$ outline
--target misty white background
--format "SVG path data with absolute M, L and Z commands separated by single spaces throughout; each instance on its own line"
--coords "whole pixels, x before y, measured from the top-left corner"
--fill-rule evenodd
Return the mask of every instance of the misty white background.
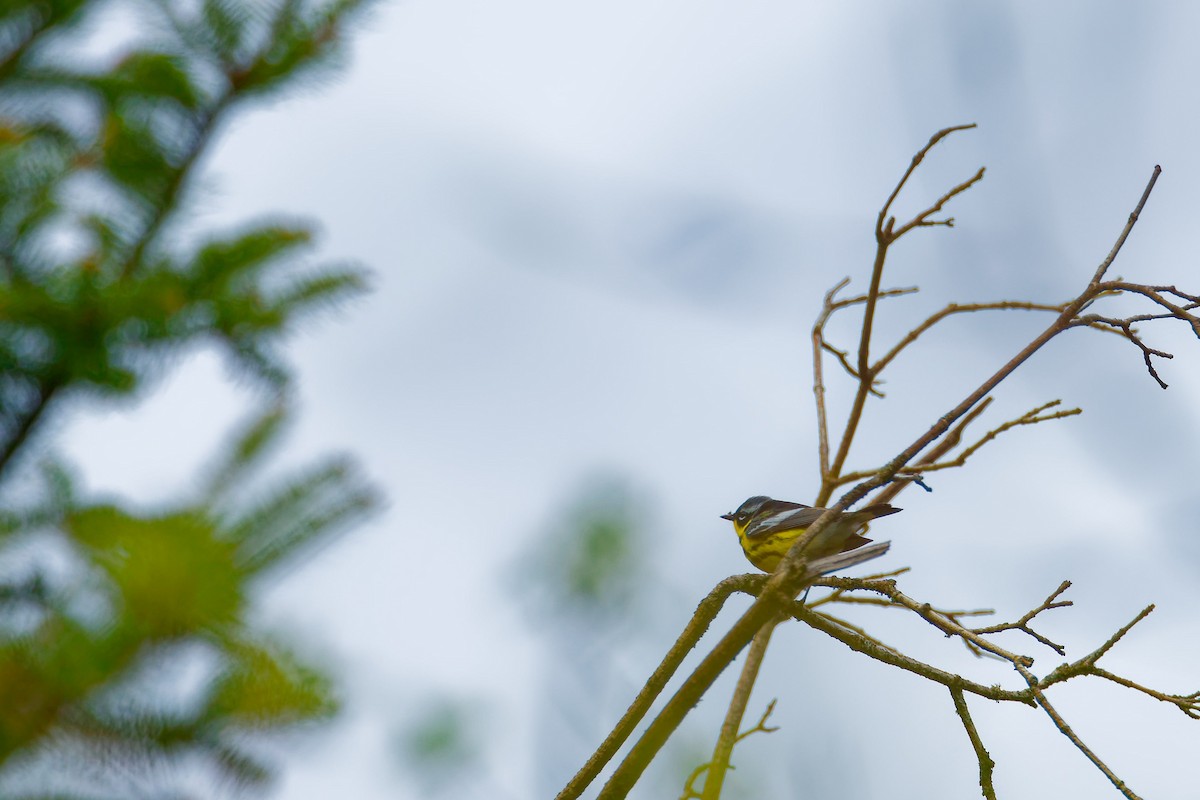
M 904 217 L 986 164 L 987 178 L 948 209 L 958 227 L 915 232 L 893 249 L 885 285 L 922 285 L 922 294 L 884 305 L 878 335 L 882 346 L 949 301 L 1020 299 L 1059 302 L 1077 294 L 1110 247 L 1157 162 L 1165 173 L 1111 275 L 1200 289 L 1193 239 L 1200 203 L 1198 7 L 1172 3 L 706 2 L 411 1 L 382 4 L 361 24 L 347 69 L 328 84 L 234 121 L 210 156 L 198 206 L 213 227 L 277 212 L 320 221 L 322 256 L 361 262 L 373 271 L 373 293 L 306 331 L 289 348 L 298 373 L 298 416 L 284 463 L 335 450 L 354 453 L 390 499 L 385 513 L 314 556 L 265 597 L 263 614 L 343 675 L 347 709 L 337 724 L 288 752 L 279 798 L 419 796 L 393 755 L 395 731 L 428 693 L 474 697 L 485 710 L 491 794 L 514 798 L 551 796 L 592 750 L 654 661 L 638 650 L 608 717 L 545 753 L 536 727 L 543 658 L 506 585 L 513 561 L 589 474 L 618 473 L 654 497 L 657 579 L 667 587 L 662 652 L 715 581 L 747 568 L 721 514 L 757 492 L 808 502 L 815 492 L 815 439 L 808 332 L 824 292 L 845 275 L 861 291 L 873 253 L 874 215 L 915 151 L 942 126 L 979 123 L 938 147 L 896 205 Z M 1076 607 L 1047 614 L 1040 626 L 1077 658 L 1153 601 L 1160 607 L 1101 663 L 1156 688 L 1185 694 L 1200 688 L 1199 540 L 1200 345 L 1181 324 L 1146 326 L 1148 341 L 1178 355 L 1158 367 L 1171 390 L 1159 390 L 1130 343 L 1084 331 L 1062 337 L 1002 386 L 979 431 L 1056 397 L 1085 409 L 1083 416 L 1006 434 L 961 471 L 932 475 L 933 494 L 907 490 L 897 502 L 906 512 L 875 527 L 894 547 L 880 567 L 912 566 L 907 593 L 945 607 L 992 607 L 1014 619 L 1068 578 Z M 777 695 L 779 732 L 741 745 L 779 768 L 773 786 L 793 797 L 976 797 L 976 762 L 945 690 L 882 666 L 796 625 L 776 634 L 749 716 Z M 178 494 L 254 398 L 210 353 L 196 353 L 137 406 L 78 412 L 58 437 L 95 489 L 150 499 Z M 898 452 L 1043 327 L 1046 316 L 1013 312 L 950 320 L 890 368 L 887 401 L 872 400 L 851 466 L 870 467 Z M 1200 722 L 1115 686 L 1080 680 L 1050 694 L 1077 732 L 1143 797 L 1190 797 Z M 971 701 L 1003 797 L 1117 796 L 1038 710 Z M 1020 684 L 1010 669 L 972 659 L 931 629 L 880 611 L 855 617 L 896 646 L 986 683 Z M 733 671 L 703 704 L 691 730 L 703 741 L 715 736 Z M 832 423 L 843 420 L 849 384 L 828 364 Z M 1063 659 L 1029 641 L 1009 639 L 1045 673 Z M 831 332 L 849 347 L 854 323 L 848 314 Z

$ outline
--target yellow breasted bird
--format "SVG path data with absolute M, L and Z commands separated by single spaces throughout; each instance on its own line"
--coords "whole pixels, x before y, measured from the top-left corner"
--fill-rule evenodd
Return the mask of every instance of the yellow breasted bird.
M 772 572 L 791 546 L 826 509 L 755 495 L 743 502 L 736 511 L 721 515 L 725 519 L 732 521 L 745 555 L 754 566 L 766 572 Z M 871 520 L 903 510 L 887 504 L 877 504 L 852 512 L 843 512 L 822 530 L 806 549 L 806 557 L 810 560 L 857 548 L 871 541 L 860 535 Z

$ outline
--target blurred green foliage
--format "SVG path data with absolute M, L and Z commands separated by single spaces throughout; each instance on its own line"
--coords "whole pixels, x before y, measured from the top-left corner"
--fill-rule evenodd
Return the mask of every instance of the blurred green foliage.
M 650 503 L 624 479 L 609 476 L 589 478 L 536 539 L 532 548 L 520 559 L 517 578 L 518 592 L 532 602 L 535 611 L 559 618 L 581 615 L 596 617 L 624 616 L 645 597 L 650 574 L 652 543 L 648 535 Z
M 415 779 L 425 796 L 464 791 L 466 784 L 481 773 L 484 750 L 484 734 L 479 703 L 445 696 L 428 699 L 409 716 L 396 738 L 396 751 L 407 775 Z
M 307 226 L 266 221 L 223 232 L 191 232 L 187 201 L 197 166 L 226 117 L 336 64 L 357 0 L 323 3 L 148 0 L 121 7 L 140 23 L 106 44 L 97 33 L 118 4 L 93 0 L 12 0 L 0 5 L 0 797 L 113 797 L 178 795 L 199 779 L 262 787 L 272 775 L 260 738 L 327 718 L 337 707 L 331 679 L 250 620 L 249 599 L 261 578 L 366 514 L 375 502 L 370 489 L 346 460 L 328 459 L 270 484 L 255 477 L 282 428 L 289 375 L 277 346 L 306 314 L 362 290 L 362 272 L 345 266 L 301 267 L 312 238 Z M 173 356 L 201 343 L 216 344 L 280 400 L 229 445 L 192 495 L 149 510 L 122 500 L 81 498 L 68 469 L 45 456 L 41 433 L 70 401 L 134 394 L 149 385 Z

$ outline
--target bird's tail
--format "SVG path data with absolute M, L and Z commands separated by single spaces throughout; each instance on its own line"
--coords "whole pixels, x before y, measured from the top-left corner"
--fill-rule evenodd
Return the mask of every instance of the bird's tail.
M 889 515 L 900 512 L 903 509 L 886 504 L 875 504 L 862 509 L 857 513 L 868 514 L 873 519 Z
M 863 515 L 861 529 L 865 531 L 867 521 L 899 512 L 903 509 L 886 504 L 875 504 L 851 513 Z M 847 539 L 843 548 L 843 552 L 863 546 L 873 541 L 856 533 Z

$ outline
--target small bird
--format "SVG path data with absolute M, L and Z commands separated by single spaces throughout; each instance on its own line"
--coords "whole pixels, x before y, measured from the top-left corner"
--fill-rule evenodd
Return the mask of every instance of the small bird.
M 736 511 L 721 515 L 723 519 L 732 521 L 747 559 L 756 567 L 766 572 L 772 572 L 791 546 L 826 509 L 754 495 L 742 503 Z M 806 549 L 806 557 L 810 560 L 857 548 L 871 541 L 860 535 L 872 519 L 896 513 L 903 510 L 887 504 L 877 504 L 852 512 L 843 512 L 822 530 Z

